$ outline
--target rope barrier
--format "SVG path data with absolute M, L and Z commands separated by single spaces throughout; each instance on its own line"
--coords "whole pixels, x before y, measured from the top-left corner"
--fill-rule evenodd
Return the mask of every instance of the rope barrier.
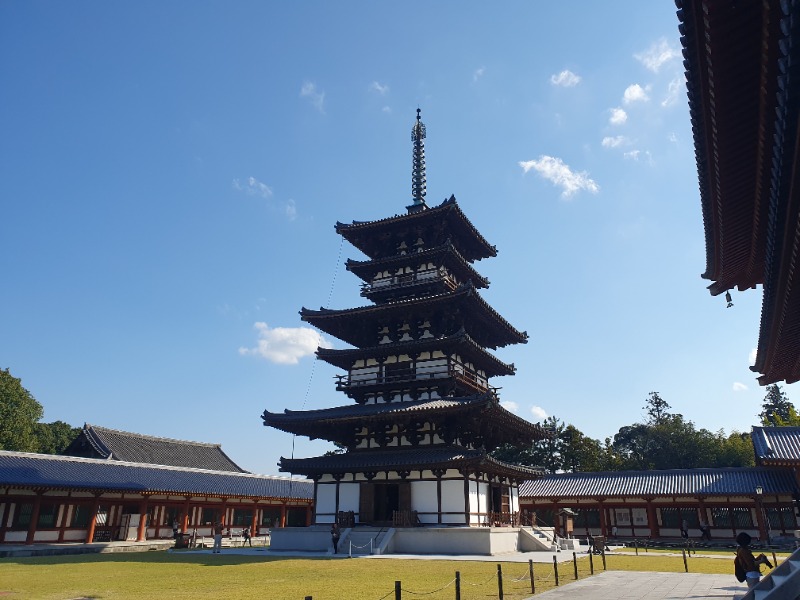
M 455 583 L 456 579 L 455 578 L 440 588 L 427 592 L 416 592 L 409 590 L 405 588 L 402 588 L 402 591 L 409 594 L 422 596 L 426 595 L 430 595 L 441 591 L 447 588 Z
M 351 541 L 351 547 L 357 549 L 361 549 L 371 545 L 372 544 L 372 540 L 370 540 L 370 541 L 363 545 L 361 545 L 353 544 Z
M 492 574 L 487 580 L 481 583 L 477 584 L 467 582 L 467 584 L 472 586 L 475 587 L 479 587 L 485 585 L 491 581 L 496 580 L 496 574 Z M 463 584 L 463 579 L 462 582 Z
M 377 600 L 384 600 L 395 593 L 395 590 L 393 589 L 388 593 Z

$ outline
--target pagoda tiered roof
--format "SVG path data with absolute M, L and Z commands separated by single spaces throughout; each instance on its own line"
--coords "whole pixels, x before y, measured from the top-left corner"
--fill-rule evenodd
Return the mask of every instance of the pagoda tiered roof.
M 394 269 L 402 267 L 412 262 L 421 262 L 441 258 L 443 266 L 447 267 L 460 281 L 472 281 L 476 288 L 486 288 L 490 285 L 488 279 L 480 275 L 470 263 L 460 254 L 449 238 L 444 244 L 418 252 L 413 252 L 389 256 L 372 260 L 359 261 L 351 259 L 346 260 L 346 269 L 352 272 L 366 282 L 370 282 L 377 271 Z
M 678 11 L 706 242 L 706 271 L 702 276 L 712 281 L 709 290 L 715 295 L 737 287 L 740 291 L 763 283 L 764 289 L 757 355 L 753 370 L 762 374 L 758 381 L 763 385 L 783 380 L 789 383 L 800 380 L 800 195 L 800 127 L 797 107 L 800 103 L 800 81 L 796 67 L 800 62 L 800 4 L 775 0 L 677 0 Z
M 350 224 L 336 222 L 336 231 L 370 258 L 376 258 L 386 255 L 387 241 L 396 239 L 407 232 L 409 237 L 417 237 L 421 234 L 432 231 L 438 233 L 442 241 L 450 237 L 463 257 L 470 262 L 496 256 L 497 252 L 496 247 L 490 245 L 463 213 L 457 203 L 455 197 L 451 196 L 439 206 L 373 221 L 354 221 Z
M 322 308 L 317 311 L 304 308 L 299 312 L 303 320 L 349 344 L 358 347 L 374 346 L 377 339 L 377 330 L 388 322 L 405 318 L 409 322 L 415 322 L 423 315 L 438 311 L 445 315 L 452 315 L 460 308 L 463 326 L 475 342 L 482 346 L 494 349 L 517 343 L 527 343 L 528 333 L 518 331 L 482 299 L 470 281 L 461 285 L 453 292 L 418 298 L 414 298 L 375 305 L 339 310 Z
M 486 373 L 488 377 L 507 375 L 514 375 L 515 365 L 503 362 L 474 341 L 463 328 L 453 335 L 439 338 L 430 337 L 411 341 L 394 342 L 362 348 L 342 349 L 319 348 L 316 353 L 319 359 L 343 369 L 349 370 L 355 360 L 372 358 L 376 359 L 401 354 L 413 355 L 426 351 L 439 350 L 446 352 L 450 350 L 457 351 L 466 359 L 470 360 Z
M 470 418 L 475 419 L 473 425 L 479 429 L 487 446 L 495 447 L 504 443 L 520 443 L 529 445 L 535 441 L 549 437 L 549 433 L 539 425 L 531 423 L 515 415 L 501 406 L 493 392 L 466 397 L 357 405 L 353 404 L 331 408 L 303 411 L 286 410 L 282 413 L 271 413 L 265 410 L 262 416 L 264 424 L 287 432 L 340 443 L 346 445 L 352 443 L 356 431 L 363 426 L 368 427 L 375 424 L 414 424 L 433 416 L 440 423 L 452 422 L 452 419 L 458 419 L 458 424 L 466 426 Z
M 312 477 L 328 474 L 336 474 L 358 472 L 403 471 L 443 469 L 454 469 L 474 471 L 487 471 L 512 478 L 529 479 L 540 477 L 544 474 L 543 469 L 509 464 L 492 458 L 482 449 L 466 449 L 454 446 L 426 446 L 416 448 L 384 449 L 299 459 L 281 458 L 279 464 L 280 471 L 302 474 Z

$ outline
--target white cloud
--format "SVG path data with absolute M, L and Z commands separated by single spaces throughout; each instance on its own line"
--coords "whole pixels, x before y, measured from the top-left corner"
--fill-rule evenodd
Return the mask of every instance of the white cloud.
M 238 179 L 234 179 L 232 183 L 233 188 L 238 191 L 242 191 L 249 195 L 256 195 L 265 198 L 269 198 L 272 194 L 272 190 L 265 184 L 253 177 L 249 177 L 244 182 Z
M 676 103 L 684 86 L 684 76 L 680 75 L 669 82 L 667 94 L 661 103 L 661 107 L 667 107 Z
M 291 221 L 295 220 L 297 216 L 297 211 L 295 201 L 291 198 L 287 203 L 284 211 L 287 218 Z
M 739 382 L 734 382 L 732 388 L 734 392 L 746 391 L 749 389 L 748 386 L 743 383 Z
M 385 106 L 381 109 L 383 113 L 391 114 L 392 112 L 392 110 L 390 106 Z
M 756 361 L 758 350 L 757 352 L 757 348 L 754 348 L 750 351 L 749 356 L 749 365 L 754 366 Z
M 643 88 L 638 84 L 632 84 L 624 91 L 623 98 L 623 103 L 627 105 L 637 102 L 644 102 L 649 101 L 649 97 L 647 93 L 647 89 Z
M 568 70 L 565 70 L 556 75 L 552 75 L 550 79 L 551 84 L 564 87 L 573 87 L 581 81 L 581 77 Z
M 676 143 L 678 142 L 678 138 L 676 134 L 673 132 L 671 132 L 668 136 L 668 141 L 673 142 L 671 143 Z
M 502 407 L 511 412 L 517 413 L 519 409 L 519 407 L 518 403 L 511 401 L 501 401 L 500 403 Z
M 611 116 L 608 122 L 613 125 L 620 125 L 624 124 L 627 120 L 627 113 L 620 107 L 610 109 Z
M 319 112 L 324 113 L 324 104 L 325 92 L 319 91 L 313 82 L 305 81 L 302 86 L 300 93 L 300 97 L 308 98 L 311 103 Z
M 555 185 L 562 188 L 561 198 L 568 198 L 580 190 L 585 190 L 591 193 L 599 192 L 599 186 L 590 178 L 586 172 L 574 172 L 559 158 L 542 155 L 536 160 L 522 161 L 518 163 L 523 169 L 525 173 L 532 169 L 536 171 L 544 178 L 550 181 Z
M 680 56 L 680 52 L 678 48 L 670 45 L 666 38 L 662 38 L 654 43 L 645 51 L 640 53 L 634 54 L 635 58 L 651 71 L 657 73 L 663 65 Z
M 479 78 L 480 78 L 484 75 L 485 71 L 485 67 L 481 67 L 477 69 L 476 69 L 473 74 L 473 82 L 477 82 Z
M 252 348 L 239 347 L 239 354 L 245 356 L 257 356 L 275 364 L 297 364 L 301 358 L 312 355 L 318 347 L 329 348 L 333 346 L 315 330 L 307 327 L 289 328 L 278 327 L 270 328 L 265 322 L 255 322 L 254 327 L 258 333 L 257 345 Z
M 603 138 L 601 145 L 606 148 L 615 148 L 628 143 L 629 140 L 624 136 L 620 135 L 621 136 L 610 137 L 608 136 Z
M 381 84 L 377 81 L 373 81 L 370 86 L 370 90 L 376 92 L 380 95 L 386 95 L 389 91 L 389 86 L 385 84 Z
M 627 159 L 631 159 L 635 161 L 639 159 L 640 150 L 636 149 L 628 152 L 623 153 L 623 157 Z
M 537 421 L 545 420 L 548 416 L 545 410 L 541 407 L 537 406 L 533 406 L 530 411 Z

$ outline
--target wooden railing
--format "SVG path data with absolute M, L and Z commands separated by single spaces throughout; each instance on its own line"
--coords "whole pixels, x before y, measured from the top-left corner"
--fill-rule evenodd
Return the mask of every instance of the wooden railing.
M 336 517 L 336 522 L 340 529 L 350 528 L 354 527 L 355 523 L 355 516 L 354 511 L 339 511 Z
M 518 512 L 510 512 L 503 511 L 499 512 L 489 512 L 487 515 L 487 522 L 488 526 L 496 527 L 499 526 L 518 526 L 520 523 L 520 516 Z
M 443 282 L 450 291 L 454 290 L 459 286 L 455 278 L 445 269 L 441 268 L 434 271 L 424 271 L 395 276 L 388 278 L 374 280 L 372 283 L 364 283 L 361 287 L 361 295 L 366 296 L 377 292 L 393 290 L 406 286 L 420 283 L 439 282 Z
M 395 510 L 393 513 L 393 527 L 412 527 L 421 526 L 417 511 L 407 510 Z
M 446 367 L 442 366 L 427 368 L 423 367 L 418 369 L 410 368 L 392 370 L 384 374 L 380 373 L 354 377 L 341 375 L 337 376 L 337 391 L 345 391 L 365 386 L 371 386 L 398 383 L 408 383 L 434 379 L 455 378 L 467 386 L 472 388 L 479 392 L 485 391 L 489 389 L 487 377 L 479 375 L 474 371 L 459 363 L 452 362 Z

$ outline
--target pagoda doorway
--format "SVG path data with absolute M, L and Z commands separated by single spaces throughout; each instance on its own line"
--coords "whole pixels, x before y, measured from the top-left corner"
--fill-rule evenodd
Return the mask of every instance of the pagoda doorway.
M 399 511 L 411 511 L 411 501 L 410 486 L 408 482 L 365 482 L 361 483 L 360 492 L 359 520 L 361 524 L 366 524 L 380 526 L 389 526 L 393 524 L 395 513 Z
M 489 498 L 490 503 L 489 507 L 490 517 L 489 522 L 494 525 L 499 525 L 510 524 L 511 511 L 510 496 L 510 488 L 506 485 L 492 485 L 490 489 L 491 491 Z

